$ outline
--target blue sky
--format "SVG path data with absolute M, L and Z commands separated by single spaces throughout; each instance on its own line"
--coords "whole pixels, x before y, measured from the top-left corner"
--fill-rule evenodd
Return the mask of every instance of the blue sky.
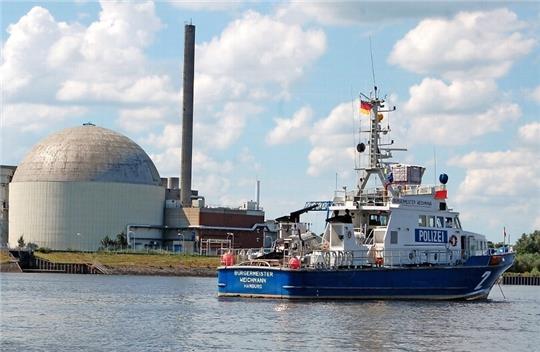
M 373 87 L 368 40 L 372 36 L 376 84 L 398 110 L 386 117 L 397 146 L 408 146 L 408 152 L 395 154 L 396 160 L 428 167 L 423 182 L 434 183 L 434 158 L 439 172 L 449 173 L 449 205 L 462 213 L 464 228 L 486 234 L 490 240 L 501 240 L 503 225 L 513 237 L 540 228 L 540 170 L 538 154 L 540 135 L 540 61 L 538 37 L 540 9 L 538 2 L 329 2 L 325 3 L 261 2 L 17 2 L 2 2 L 2 65 L 1 164 L 18 164 L 33 145 L 50 133 L 88 121 L 123 133 L 141 145 L 153 159 L 162 177 L 179 175 L 180 156 L 180 116 L 184 23 L 191 20 L 196 27 L 194 187 L 207 197 L 207 204 L 237 206 L 255 197 L 255 180 L 262 180 L 262 203 L 270 219 L 301 207 L 306 201 L 331 199 L 338 177 L 338 187 L 356 185 L 354 144 L 359 141 L 354 131 L 367 122 L 358 113 L 358 92 L 369 93 Z

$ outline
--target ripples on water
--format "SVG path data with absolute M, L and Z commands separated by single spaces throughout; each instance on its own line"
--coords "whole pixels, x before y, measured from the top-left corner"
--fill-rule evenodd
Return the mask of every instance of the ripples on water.
M 0 347 L 2 351 L 210 351 L 218 350 L 245 351 L 271 350 L 276 351 L 387 351 L 391 350 L 412 351 L 540 351 L 540 287 L 503 286 L 507 300 L 503 299 L 498 287 L 494 287 L 488 302 L 365 301 L 343 302 L 293 302 L 278 300 L 240 299 L 217 299 L 216 294 L 216 279 L 206 278 L 37 274 L 0 274 L 1 319 L 0 328 Z

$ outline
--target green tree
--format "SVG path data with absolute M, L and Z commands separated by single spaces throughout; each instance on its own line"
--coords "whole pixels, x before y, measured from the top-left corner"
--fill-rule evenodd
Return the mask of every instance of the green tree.
M 533 233 L 527 235 L 527 234 L 523 233 L 521 237 L 517 240 L 514 246 L 514 250 L 519 254 L 524 254 L 528 253 L 535 254 L 540 254 L 540 231 L 536 229 Z
M 127 239 L 126 235 L 122 232 L 122 233 L 117 234 L 116 241 L 116 245 L 119 249 L 123 249 L 127 248 L 128 242 L 127 244 Z
M 509 270 L 510 272 L 523 273 L 535 273 L 540 271 L 540 230 L 536 230 L 530 234 L 524 234 L 518 239 L 513 247 L 516 254 L 515 262 Z
M 101 249 L 107 249 L 114 248 L 115 246 L 115 241 L 110 238 L 109 236 L 105 236 L 100 242 L 101 246 Z

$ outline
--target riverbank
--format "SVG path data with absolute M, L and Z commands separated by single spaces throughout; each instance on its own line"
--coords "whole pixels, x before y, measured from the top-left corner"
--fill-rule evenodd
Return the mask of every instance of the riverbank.
M 216 276 L 216 269 L 219 265 L 219 257 L 210 257 L 190 255 L 166 254 L 144 253 L 123 253 L 101 252 L 89 253 L 67 252 L 52 252 L 48 253 L 34 252 L 35 257 L 55 263 L 69 263 L 74 264 L 83 263 L 98 264 L 106 268 L 108 274 L 117 275 L 149 275 L 172 276 L 188 276 L 211 277 Z
M 1 249 L 0 252 L 0 272 L 22 272 L 22 271 L 18 264 L 17 260 L 10 255 L 9 251 L 5 249 Z

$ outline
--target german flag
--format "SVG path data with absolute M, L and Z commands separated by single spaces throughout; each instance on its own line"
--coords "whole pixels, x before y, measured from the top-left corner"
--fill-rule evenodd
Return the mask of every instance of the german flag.
M 370 115 L 371 109 L 372 111 L 373 106 L 371 103 L 364 101 L 361 100 L 360 103 L 360 113 L 366 115 Z

